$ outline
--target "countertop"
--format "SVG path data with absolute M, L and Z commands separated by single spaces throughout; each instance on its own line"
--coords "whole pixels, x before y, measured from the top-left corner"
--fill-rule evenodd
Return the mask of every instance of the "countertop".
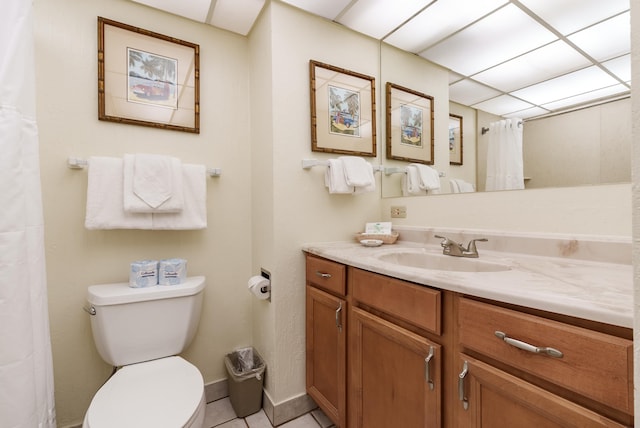
M 365 247 L 355 242 L 310 243 L 303 246 L 305 252 L 355 267 L 419 284 L 493 300 L 629 328 L 633 328 L 633 284 L 632 265 L 557 257 L 546 257 L 535 255 L 485 250 L 480 250 L 480 256 L 477 260 L 508 265 L 508 270 L 496 272 L 462 272 L 426 269 L 403 266 L 380 260 L 379 256 L 388 253 L 402 251 L 423 251 L 430 254 L 443 254 L 440 245 L 427 245 L 410 241 L 399 241 L 395 244 L 376 247 Z

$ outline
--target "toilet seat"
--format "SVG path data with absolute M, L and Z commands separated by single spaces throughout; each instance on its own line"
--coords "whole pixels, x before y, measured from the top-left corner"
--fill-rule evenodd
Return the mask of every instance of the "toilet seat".
M 84 428 L 141 428 L 145 427 L 166 428 L 201 427 L 204 416 L 204 384 L 202 376 L 196 367 L 180 357 L 174 356 L 122 367 L 98 390 L 91 403 L 85 418 Z

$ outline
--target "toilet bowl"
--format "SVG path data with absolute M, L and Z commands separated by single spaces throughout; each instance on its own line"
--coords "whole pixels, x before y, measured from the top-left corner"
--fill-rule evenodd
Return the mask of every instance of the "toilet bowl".
M 141 288 L 132 288 L 126 283 L 96 285 L 89 287 L 87 299 L 90 307 L 92 333 L 96 347 L 103 360 L 115 367 L 120 367 L 96 393 L 85 415 L 82 428 L 203 428 L 206 405 L 203 376 L 195 366 L 177 355 L 187 347 L 195 334 L 199 321 L 205 282 L 204 277 L 187 278 L 184 284 Z

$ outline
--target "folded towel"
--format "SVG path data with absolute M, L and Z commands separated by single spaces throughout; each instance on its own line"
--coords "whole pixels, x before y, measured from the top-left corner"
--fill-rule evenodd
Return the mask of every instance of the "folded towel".
M 369 162 L 365 162 L 366 166 L 365 167 L 367 171 L 367 175 L 369 176 L 369 184 L 364 186 L 356 186 L 353 194 L 360 194 L 364 193 L 373 192 L 376 190 L 375 175 L 374 177 L 373 166 Z
M 104 157 L 89 157 L 88 162 L 88 179 L 85 224 L 86 229 L 152 229 L 152 214 L 138 213 L 128 213 L 123 210 L 123 160 L 118 158 Z
M 409 165 L 416 168 L 418 172 L 419 181 L 419 185 L 421 189 L 428 190 L 440 190 L 440 180 L 438 171 L 428 166 L 423 164 L 414 163 Z
M 329 194 L 348 194 L 354 192 L 354 188 L 347 184 L 342 161 L 339 159 L 330 159 L 328 162 L 328 166 L 325 171 L 325 185 L 329 190 Z
M 375 185 L 375 179 L 373 175 L 373 171 L 370 164 L 360 157 L 352 156 L 343 156 L 338 158 L 343 164 L 345 180 L 348 186 L 359 187 L 367 187 L 373 184 Z
M 181 163 L 178 158 L 166 156 L 142 154 L 125 154 L 124 159 L 124 209 L 128 212 L 160 213 L 177 212 L 183 210 L 183 188 Z
M 460 179 L 454 179 L 453 181 L 455 182 L 458 188 L 460 193 L 464 193 L 475 192 L 475 188 L 474 188 L 473 184 L 470 183 Z
M 420 182 L 418 169 L 412 164 L 406 167 L 406 173 L 402 177 L 402 188 L 403 196 L 419 195 L 423 195 L 427 192 L 420 188 Z
M 186 230 L 203 229 L 207 227 L 206 174 L 206 169 L 204 165 L 182 164 L 183 198 L 184 204 L 182 212 L 172 213 L 156 213 L 152 214 L 152 228 L 158 230 Z

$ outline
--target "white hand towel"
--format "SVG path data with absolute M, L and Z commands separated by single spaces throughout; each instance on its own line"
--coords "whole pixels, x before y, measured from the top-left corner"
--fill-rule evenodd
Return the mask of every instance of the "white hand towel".
M 402 186 L 403 196 L 419 195 L 423 195 L 427 192 L 420 188 L 420 182 L 418 170 L 415 166 L 409 164 L 406 168 L 406 173 L 402 177 Z
M 152 219 L 151 214 L 125 212 L 123 206 L 123 159 L 108 157 L 90 157 L 88 161 L 88 179 L 85 224 L 86 229 L 152 229 Z
M 472 184 L 463 180 L 457 179 L 453 180 L 455 181 L 457 185 L 460 192 L 460 193 L 464 193 L 475 192 L 475 189 Z
M 330 194 L 349 194 L 354 192 L 354 188 L 348 185 L 345 177 L 343 164 L 340 159 L 330 159 L 328 162 L 328 166 L 325 171 L 325 185 L 328 189 Z
M 203 229 L 207 227 L 207 208 L 206 169 L 205 165 L 182 164 L 182 173 L 184 206 L 182 211 L 177 213 L 152 213 L 152 228 L 158 230 L 188 230 Z
M 367 187 L 373 184 L 375 185 L 375 181 L 371 165 L 362 158 L 354 156 L 344 156 L 337 158 L 343 163 L 345 178 L 347 185 L 355 187 Z
M 128 212 L 139 212 L 148 213 L 161 212 L 165 213 L 172 212 L 180 212 L 183 208 L 183 195 L 182 170 L 180 160 L 174 157 L 154 155 L 142 155 L 124 154 L 124 209 Z M 165 200 L 158 204 L 161 199 Z M 169 198 L 164 199 L 168 194 Z
M 414 163 L 409 165 L 414 167 L 418 170 L 419 183 L 421 189 L 428 190 L 440 190 L 440 180 L 438 171 L 428 166 L 423 164 Z
M 359 194 L 373 192 L 376 190 L 375 175 L 374 177 L 373 166 L 369 162 L 365 162 L 367 171 L 369 178 L 370 184 L 365 186 L 356 186 L 353 194 Z

